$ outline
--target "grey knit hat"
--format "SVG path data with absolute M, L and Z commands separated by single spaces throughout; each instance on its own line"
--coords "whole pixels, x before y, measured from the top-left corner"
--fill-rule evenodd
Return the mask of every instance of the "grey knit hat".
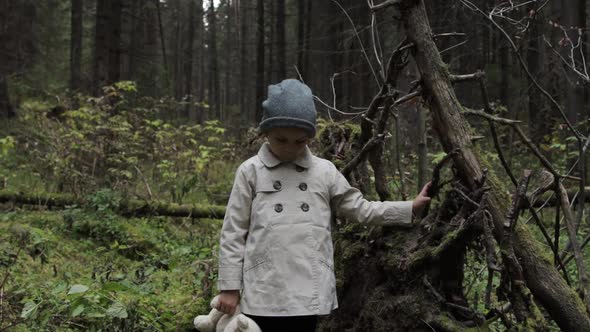
M 316 130 L 316 111 L 311 90 L 307 85 L 295 79 L 287 79 L 276 85 L 269 85 L 267 99 L 262 103 L 263 111 L 263 118 L 259 125 L 259 129 L 263 132 L 266 132 L 273 128 L 280 127 L 295 127 L 303 129 L 309 132 L 311 137 L 315 136 Z

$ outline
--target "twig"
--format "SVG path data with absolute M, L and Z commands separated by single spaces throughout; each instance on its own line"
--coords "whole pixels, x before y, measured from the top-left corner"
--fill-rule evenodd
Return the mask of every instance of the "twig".
M 467 110 L 467 109 L 462 112 L 466 115 L 474 115 L 485 118 L 489 120 L 504 124 L 510 125 L 514 129 L 521 139 L 533 154 L 537 157 L 544 167 L 556 177 L 559 178 L 566 177 L 568 176 L 559 174 L 552 164 L 548 160 L 522 130 L 518 125 L 521 121 L 512 120 L 498 117 L 491 115 L 479 110 Z
M 556 195 L 558 196 L 561 203 L 561 209 L 563 212 L 565 219 L 566 227 L 576 263 L 582 293 L 582 297 L 585 303 L 587 309 L 590 309 L 590 295 L 588 292 L 589 282 L 584 258 L 581 252 L 576 235 L 575 224 L 573 214 L 570 207 L 566 190 L 560 182 L 556 180 Z
M 536 88 L 544 95 L 559 112 L 564 122 L 577 139 L 581 140 L 583 137 L 579 131 L 572 125 L 560 104 L 541 86 L 530 72 L 526 63 L 519 51 L 518 48 L 508 34 L 492 17 L 492 12 L 489 15 L 468 0 L 459 0 L 468 8 L 479 13 L 492 23 L 501 33 L 507 40 L 511 46 L 521 65 L 527 75 Z
M 370 7 L 371 11 L 376 12 L 374 11 L 382 10 L 388 7 L 396 5 L 401 4 L 402 1 L 400 0 L 387 0 L 381 3 Z
M 502 150 L 499 142 L 495 125 L 493 121 L 489 120 L 488 122 L 490 126 L 490 133 L 491 133 L 494 145 L 501 163 L 505 171 L 510 178 L 515 187 L 517 186 L 517 182 L 516 178 L 513 174 L 505 158 L 504 154 Z
M 494 272 L 500 271 L 497 265 L 495 254 L 493 235 L 492 230 L 493 226 L 489 212 L 485 211 L 483 221 L 484 232 L 483 236 L 484 240 L 484 246 L 486 253 L 486 263 L 488 271 L 488 278 L 486 287 L 486 291 L 484 299 L 485 307 L 490 309 L 491 303 L 491 295 L 493 284 Z M 487 200 L 487 192 L 482 200 L 485 203 Z
M 373 47 L 373 51 L 376 59 L 379 65 L 381 76 L 384 82 L 386 77 L 385 70 L 384 66 L 381 60 L 382 56 L 378 35 L 377 31 L 376 18 L 375 12 L 371 12 L 371 34 Z M 367 3 L 370 8 L 373 6 L 373 0 L 367 0 Z
M 474 80 L 480 80 L 483 76 L 484 78 L 484 74 L 481 70 L 477 72 L 472 74 L 458 75 L 452 75 L 451 74 L 450 79 L 452 83 L 462 82 Z
M 138 173 L 142 180 L 142 181 L 146 187 L 150 201 L 153 200 L 153 197 L 149 184 L 141 171 L 136 165 L 133 165 L 133 166 Z
M 345 15 L 350 23 L 357 39 L 361 47 L 361 50 L 369 66 L 378 86 L 381 86 L 382 82 L 381 83 L 375 71 L 361 39 L 356 28 L 356 26 L 346 10 L 337 0 L 332 0 L 342 11 Z

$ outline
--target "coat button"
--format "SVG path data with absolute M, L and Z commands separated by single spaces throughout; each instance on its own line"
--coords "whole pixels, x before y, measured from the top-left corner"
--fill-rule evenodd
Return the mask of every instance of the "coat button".
M 279 190 L 282 188 L 282 185 L 280 181 L 275 181 L 273 184 L 274 189 Z
M 282 204 L 278 203 L 280 204 L 276 204 L 274 208 L 277 213 L 279 213 L 283 211 L 283 207 Z
M 296 167 L 296 171 L 299 172 L 303 172 L 304 170 L 305 169 L 301 166 L 297 165 Z
M 303 203 L 301 206 L 302 211 L 306 212 L 309 211 L 309 205 L 307 203 Z
M 299 185 L 299 189 L 303 191 L 306 191 L 307 189 L 307 184 L 305 183 L 300 183 Z

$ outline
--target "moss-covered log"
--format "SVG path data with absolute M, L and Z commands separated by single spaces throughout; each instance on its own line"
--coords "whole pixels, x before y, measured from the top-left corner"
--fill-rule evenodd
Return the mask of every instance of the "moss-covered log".
M 206 218 L 219 219 L 223 218 L 225 211 L 225 206 L 211 205 L 181 205 L 157 201 L 122 200 L 119 205 L 117 212 L 126 216 L 151 216 L 155 215 L 178 217 Z M 67 206 L 78 205 L 82 206 L 88 203 L 83 199 L 78 199 L 71 195 L 52 193 L 34 194 L 4 190 L 0 190 L 0 203 L 4 203 L 11 202 L 18 205 L 30 205 L 45 206 L 53 208 L 63 208 Z

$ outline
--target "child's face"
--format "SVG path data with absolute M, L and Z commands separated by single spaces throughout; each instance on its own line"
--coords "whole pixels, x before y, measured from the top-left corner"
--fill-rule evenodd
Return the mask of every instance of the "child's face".
M 272 128 L 266 135 L 268 139 L 272 153 L 280 160 L 283 162 L 289 162 L 295 160 L 300 154 L 304 152 L 306 146 L 310 139 L 308 132 L 302 129 L 288 127 L 290 128 Z

